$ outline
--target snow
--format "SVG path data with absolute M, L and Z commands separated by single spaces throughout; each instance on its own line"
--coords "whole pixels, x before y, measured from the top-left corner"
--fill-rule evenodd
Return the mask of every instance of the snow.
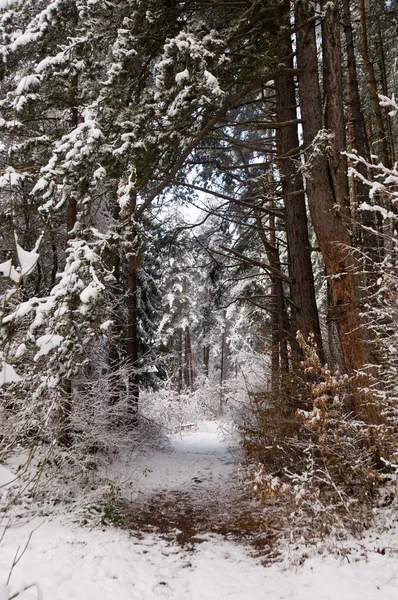
M 211 535 L 193 551 L 171 545 L 168 541 L 150 534 L 137 539 L 124 532 L 106 528 L 89 530 L 62 518 L 37 518 L 31 522 L 8 530 L 5 535 L 0 560 L 0 570 L 4 578 L 8 574 L 14 553 L 18 547 L 24 547 L 31 531 L 35 529 L 25 554 L 13 570 L 10 582 L 12 591 L 26 584 L 38 583 L 43 599 L 52 598 L 59 600 L 138 600 L 147 599 L 200 600 L 258 600 L 337 600 L 395 600 L 398 592 L 398 578 L 395 558 L 376 554 L 365 560 L 352 563 L 328 557 L 311 558 L 301 567 L 285 570 L 279 564 L 264 568 L 258 559 L 250 557 L 245 548 Z M 37 598 L 37 591 L 33 588 L 23 595 L 26 600 Z
M 84 529 L 73 523 L 65 523 L 58 519 L 37 519 L 23 527 L 10 530 L 6 534 L 0 559 L 1 572 L 7 573 L 10 567 L 10 558 L 18 546 L 23 547 L 31 530 L 42 525 L 33 535 L 24 557 L 14 569 L 11 578 L 11 589 L 37 581 L 44 598 L 91 600 L 107 600 L 114 597 L 120 600 L 135 600 L 165 598 L 176 600 L 240 599 L 299 600 L 373 600 L 379 597 L 385 600 L 395 600 L 397 592 L 397 578 L 395 561 L 379 555 L 366 562 L 350 563 L 325 557 L 308 560 L 302 568 L 285 571 L 278 565 L 265 569 L 257 560 L 250 557 L 245 549 L 211 535 L 193 552 L 171 546 L 166 541 L 150 535 L 139 539 L 111 529 L 93 530 Z M 25 597 L 35 599 L 37 593 L 33 589 Z
M 14 474 L 8 469 L 2 465 L 0 463 L 0 488 L 2 488 L 6 487 L 7 486 L 11 483 L 15 481 L 16 478 Z M 0 493 L 2 490 L 0 489 Z
M 100 329 L 105 332 L 106 331 L 113 325 L 113 321 L 111 320 L 107 320 L 100 325 Z
M 22 111 L 28 100 L 26 96 L 22 95 L 20 95 L 16 102 L 15 106 L 15 110 L 18 112 Z
M 385 208 L 379 205 L 371 205 L 363 201 L 359 206 L 359 211 L 371 211 L 380 213 L 383 219 L 394 218 L 395 214 L 391 211 L 386 210 Z M 382 190 L 382 186 L 379 184 L 375 184 L 372 189 L 374 192 Z
M 80 296 L 80 300 L 84 303 L 89 303 L 96 300 L 98 296 L 99 292 L 99 288 L 92 282 L 81 292 Z
M 204 76 L 207 84 L 214 92 L 218 94 L 222 94 L 217 78 L 211 73 L 209 71 L 205 70 L 204 72 Z
M 18 260 L 20 265 L 20 269 L 18 270 L 13 267 L 11 259 L 8 260 L 0 264 L 0 272 L 3 276 L 11 278 L 15 283 L 19 283 L 21 278 L 29 273 L 35 266 L 39 258 L 39 254 L 33 250 L 31 252 L 23 250 L 17 242 L 16 244 Z
M 0 177 L 0 189 L 10 190 L 10 188 L 19 186 L 22 180 L 22 175 L 16 172 L 10 167 L 6 169 L 5 174 Z M 10 121 L 7 125 L 11 125 Z
M 13 313 L 9 314 L 3 318 L 3 324 L 8 323 L 15 319 L 23 317 L 27 315 L 33 310 L 33 306 L 37 298 L 32 298 L 31 300 L 21 303 Z
M 8 260 L 0 264 L 0 271 L 3 275 L 3 276 L 11 278 L 15 283 L 19 283 L 20 279 L 20 273 L 13 267 L 11 259 Z
M 0 600 L 8 600 L 8 599 L 10 595 L 10 590 L 9 586 L 4 585 L 0 585 Z
M 36 183 L 32 190 L 32 195 L 36 194 L 38 192 L 44 190 L 48 185 L 48 180 L 42 177 Z
M 20 3 L 21 0 L 0 0 L 0 9 L 8 8 L 14 4 Z
M 201 534 L 199 543 L 194 546 L 177 544 L 169 536 L 153 533 L 136 534 L 109 526 L 96 526 L 73 513 L 60 513 L 23 520 L 20 507 L 16 507 L 17 518 L 9 526 L 9 516 L 5 516 L 1 525 L 5 532 L 0 548 L 0 600 L 8 600 L 10 594 L 27 586 L 38 584 L 21 593 L 21 600 L 38 599 L 38 588 L 43 599 L 72 600 L 141 600 L 145 598 L 156 600 L 242 600 L 337 600 L 396 600 L 398 592 L 398 570 L 395 556 L 398 551 L 397 531 L 376 534 L 370 531 L 365 541 L 351 540 L 352 549 L 340 547 L 335 556 L 315 553 L 303 562 L 300 548 L 288 548 L 285 561 L 264 567 L 249 548 L 215 534 Z M 138 485 L 141 494 L 149 498 L 154 490 L 192 489 L 192 478 L 200 476 L 206 478 L 202 485 L 210 485 L 211 477 L 223 484 L 235 469 L 226 443 L 216 423 L 203 423 L 198 431 L 191 431 L 171 436 L 168 451 L 160 450 L 141 456 L 138 464 L 147 471 Z M 12 571 L 8 589 L 6 583 L 18 547 L 21 558 Z M 13 475 L 5 469 L 4 480 L 8 482 Z M 0 467 L 0 482 L 4 474 Z
M 184 488 L 191 485 L 194 478 L 198 478 L 205 484 L 212 484 L 215 480 L 221 487 L 227 478 L 231 477 L 235 465 L 217 422 L 202 423 L 200 431 L 182 431 L 172 436 L 170 440 L 170 447 L 169 452 L 151 453 L 141 459 L 141 465 L 144 475 L 140 480 L 138 490 L 153 491 L 160 490 L 170 490 Z
M 34 360 L 36 361 L 42 356 L 46 355 L 53 349 L 59 346 L 63 340 L 63 336 L 54 334 L 44 335 L 36 339 L 36 345 L 40 348 L 39 352 L 35 354 Z
M 29 252 L 24 250 L 17 244 L 17 249 L 18 259 L 21 269 L 21 276 L 24 276 L 30 272 L 35 266 L 38 260 L 39 256 L 37 252 L 33 251 Z
M 25 343 L 21 343 L 18 347 L 14 354 L 15 359 L 16 358 L 19 358 L 23 356 L 23 355 L 27 350 L 26 344 Z
M 93 174 L 93 178 L 94 180 L 98 180 L 105 179 L 106 175 L 106 171 L 104 167 L 99 167 Z
M 40 78 L 36 75 L 24 75 L 26 76 L 22 77 L 19 83 L 15 92 L 17 96 L 22 94 L 27 91 L 31 88 L 37 87 L 40 83 Z
M 186 69 L 176 74 L 175 79 L 175 80 L 178 85 L 182 85 L 184 82 L 189 80 L 189 78 L 190 78 L 188 69 L 186 67 Z
M 11 562 L 17 547 L 24 547 L 30 532 L 36 528 L 25 554 L 12 573 L 11 586 L 13 590 L 25 584 L 38 583 L 43 597 L 61 600 L 108 600 L 113 597 L 122 600 L 141 600 L 145 598 L 171 598 L 175 600 L 207 598 L 255 598 L 261 592 L 263 568 L 254 561 L 248 562 L 244 549 L 235 548 L 231 543 L 208 539 L 194 555 L 184 550 L 172 547 L 164 540 L 148 535 L 141 539 L 131 538 L 128 534 L 110 529 L 92 530 L 81 528 L 76 524 L 62 522 L 60 518 L 48 519 L 38 518 L 29 523 L 6 532 L 0 557 L 0 572 L 8 574 Z M 25 593 L 26 600 L 38 597 L 34 589 Z
M 90 303 L 91 301 L 95 301 L 99 296 L 101 292 L 105 289 L 105 286 L 99 281 L 93 268 L 90 265 L 90 272 L 94 280 L 89 283 L 89 284 L 80 294 L 80 298 L 83 303 L 86 304 Z M 86 257 L 89 261 L 90 259 L 86 251 Z M 95 256 L 93 253 L 91 260 L 94 260 Z
M 6 384 L 21 381 L 21 378 L 16 372 L 12 365 L 8 364 L 5 360 L 0 358 L 0 387 Z

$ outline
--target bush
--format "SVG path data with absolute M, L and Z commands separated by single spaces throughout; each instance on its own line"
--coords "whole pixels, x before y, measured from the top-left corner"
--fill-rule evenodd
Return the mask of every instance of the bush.
M 242 428 L 243 443 L 245 454 L 244 472 L 246 488 L 262 502 L 286 512 L 291 526 L 291 534 L 320 537 L 338 528 L 342 532 L 347 526 L 358 534 L 369 519 L 376 489 L 387 476 L 380 471 L 380 466 L 393 454 L 394 446 L 388 424 L 373 425 L 365 424 L 349 412 L 348 377 L 321 364 L 315 343 L 311 337 L 307 342 L 299 333 L 298 340 L 304 357 L 295 374 L 282 383 L 278 391 L 256 394 L 252 397 L 249 415 Z

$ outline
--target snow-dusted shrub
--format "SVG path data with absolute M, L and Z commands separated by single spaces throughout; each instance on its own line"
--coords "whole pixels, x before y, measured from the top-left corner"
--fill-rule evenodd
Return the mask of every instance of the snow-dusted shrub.
M 250 398 L 254 398 L 258 394 L 271 389 L 271 367 L 269 354 L 256 352 L 251 348 L 245 346 L 234 352 L 233 363 L 235 371 L 235 376 L 228 379 L 223 382 L 223 405 L 231 414 L 238 425 L 244 421 Z
M 221 383 L 205 376 L 199 377 L 195 380 L 195 387 L 192 391 L 188 389 L 178 392 L 172 381 L 166 382 L 164 386 L 157 390 L 147 389 L 142 389 L 140 393 L 140 413 L 145 417 L 171 430 L 178 429 L 182 424 L 191 423 L 196 424 L 201 421 L 217 418 L 232 419 L 236 424 L 244 421 L 250 395 L 259 391 L 269 384 L 269 358 L 250 349 L 238 351 L 234 357 L 235 365 L 235 376 L 227 379 Z
M 140 396 L 140 411 L 143 416 L 151 421 L 160 425 L 172 431 L 178 430 L 181 425 L 191 423 L 196 425 L 200 421 L 211 419 L 220 414 L 220 404 L 222 397 L 222 390 L 220 386 L 204 377 L 203 380 L 197 383 L 198 387 L 194 390 L 186 390 L 180 393 L 174 389 L 171 382 L 167 382 L 165 386 L 157 390 L 143 389 Z
M 358 532 L 367 521 L 377 487 L 383 480 L 380 468 L 383 459 L 388 460 L 394 450 L 394 444 L 387 424 L 368 425 L 354 417 L 349 411 L 347 388 L 348 377 L 336 371 L 332 371 L 320 361 L 315 343 L 311 338 L 306 342 L 300 334 L 298 338 L 304 357 L 297 372 L 283 383 L 278 393 L 264 393 L 253 396 L 249 416 L 242 428 L 245 462 L 246 486 L 263 504 L 277 507 L 289 517 L 290 533 L 316 537 L 330 532 L 338 525 L 346 525 Z

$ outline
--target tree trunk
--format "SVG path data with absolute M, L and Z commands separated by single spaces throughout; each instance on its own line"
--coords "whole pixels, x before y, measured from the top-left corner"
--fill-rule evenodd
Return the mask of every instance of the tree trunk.
M 342 54 L 340 34 L 340 23 L 339 4 L 338 0 L 331 1 L 321 0 L 321 6 L 325 13 L 322 23 L 323 75 L 323 103 L 325 126 L 327 130 L 333 131 L 334 137 L 333 143 L 334 151 L 329 160 L 330 177 L 332 184 L 332 188 L 336 203 L 340 208 L 343 218 L 347 224 L 351 215 L 347 170 L 347 159 L 342 153 L 347 151 L 344 116 L 342 74 L 341 58 Z
M 359 388 L 364 382 L 355 377 L 356 371 L 361 371 L 368 362 L 368 352 L 363 338 L 358 305 L 358 283 L 356 279 L 354 259 L 350 250 L 351 241 L 350 236 L 335 205 L 335 198 L 331 188 L 330 173 L 327 156 L 330 146 L 330 139 L 322 129 L 322 103 L 319 83 L 316 39 L 311 0 L 304 0 L 296 4 L 297 54 L 301 111 L 303 122 L 303 139 L 305 147 L 306 177 L 306 189 L 312 221 L 324 261 L 330 292 L 331 305 L 329 311 L 329 318 L 335 322 L 339 337 L 346 372 L 351 376 L 351 386 L 353 406 L 356 415 L 369 422 L 379 422 L 379 412 L 376 405 Z
M 178 342 L 177 346 L 178 360 L 178 391 L 179 395 L 182 392 L 183 384 L 183 334 L 181 326 L 177 332 L 177 342 Z
M 349 141 L 353 149 L 357 151 L 359 155 L 363 157 L 367 160 L 370 160 L 370 155 L 369 144 L 359 91 L 354 39 L 353 31 L 350 12 L 350 0 L 342 0 L 343 16 L 343 22 L 346 42 L 347 64 L 350 105 L 352 120 L 352 139 Z
M 276 281 L 274 277 L 271 281 L 271 293 L 272 297 L 271 306 L 271 378 L 272 390 L 278 390 L 280 383 L 280 328 L 278 316 L 279 312 L 278 307 Z
M 109 383 L 110 387 L 110 402 L 111 406 L 117 405 L 121 399 L 126 393 L 126 389 L 121 376 L 120 368 L 122 359 L 120 346 L 123 332 L 122 317 L 120 313 L 120 306 L 122 294 L 121 283 L 121 264 L 118 240 L 114 242 L 113 270 L 113 275 L 115 280 L 111 287 L 113 297 L 115 318 L 111 336 L 109 343 L 109 368 L 111 375 Z M 113 218 L 116 224 L 120 218 L 120 206 L 116 200 L 113 210 Z M 120 424 L 122 415 L 117 415 L 116 424 Z
M 138 348 L 138 313 L 137 290 L 137 271 L 139 262 L 138 255 L 138 249 L 133 249 L 128 260 L 128 316 L 127 333 L 128 337 L 127 350 L 127 355 L 129 371 L 128 408 L 128 421 L 131 426 L 135 427 L 137 424 L 137 419 L 139 396 Z
M 288 338 L 290 336 L 291 346 L 294 347 L 296 337 L 292 334 L 286 309 L 286 303 L 282 281 L 278 276 L 270 275 L 273 300 L 271 313 L 272 323 L 272 337 L 273 353 L 275 353 L 278 347 L 279 356 L 277 361 L 275 354 L 273 361 L 273 369 L 272 378 L 275 383 L 279 378 L 279 369 L 284 373 L 288 373 L 289 369 Z M 278 249 L 276 245 L 275 218 L 272 214 L 269 218 L 270 239 L 267 238 L 259 211 L 255 209 L 258 233 L 267 256 L 268 261 L 271 267 L 277 271 L 282 271 Z
M 73 404 L 72 399 L 73 390 L 72 386 L 72 382 L 70 378 L 64 378 L 61 387 L 61 399 L 59 421 L 60 428 L 58 438 L 59 443 L 63 445 L 67 445 L 71 443 L 71 416 Z M 66 213 L 67 245 L 77 221 L 77 200 L 75 196 L 69 196 Z M 77 128 L 78 123 L 78 111 L 77 104 L 78 82 L 77 77 L 75 77 L 72 86 L 72 92 L 71 123 L 72 130 Z
M 207 378 L 209 375 L 209 370 L 210 350 L 210 346 L 206 343 L 203 348 L 203 357 L 204 373 Z
M 132 191 L 130 201 L 130 206 L 129 217 L 131 221 L 131 231 L 127 256 L 128 268 L 128 292 L 127 305 L 128 311 L 127 334 L 127 360 L 129 371 L 129 381 L 127 417 L 130 426 L 134 428 L 137 424 L 139 397 L 139 382 L 140 380 L 138 366 L 139 351 L 138 348 L 138 307 L 137 272 L 140 264 L 141 256 L 141 241 L 139 232 L 135 222 L 136 212 L 136 194 Z
M 342 0 L 343 14 L 343 22 L 346 42 L 349 107 L 348 107 L 350 138 L 349 148 L 351 152 L 355 151 L 368 162 L 370 162 L 370 153 L 365 121 L 360 97 L 356 64 L 354 38 L 350 12 L 350 0 Z M 371 283 L 372 262 L 379 262 L 382 252 L 380 245 L 381 238 L 370 231 L 372 229 L 376 230 L 377 226 L 374 211 L 361 211 L 358 215 L 357 210 L 362 203 L 369 201 L 369 188 L 361 181 L 353 179 L 352 184 L 354 196 L 353 211 L 354 220 L 361 222 L 364 228 L 359 227 L 355 232 L 356 236 L 365 252 L 365 256 L 369 256 L 371 260 L 365 263 L 366 278 Z M 356 167 L 359 172 L 364 178 L 368 180 L 368 172 L 366 166 L 362 163 L 358 163 Z
M 379 60 L 381 79 L 383 95 L 389 98 L 389 91 L 387 78 L 386 65 L 384 46 L 383 38 L 382 33 L 380 22 L 380 18 L 378 16 L 377 20 L 378 24 L 378 38 Z M 391 117 L 388 110 L 384 109 L 387 126 L 388 136 L 388 148 L 390 160 L 391 165 L 395 163 L 395 154 L 394 139 L 392 123 Z
M 186 388 L 192 388 L 193 384 L 193 375 L 192 354 L 191 345 L 190 330 L 189 326 L 186 325 L 184 335 L 185 351 L 184 374 L 185 384 Z
M 367 69 L 369 83 L 378 132 L 378 144 L 381 157 L 385 166 L 391 169 L 391 163 L 388 150 L 388 146 L 385 129 L 379 98 L 377 84 L 373 64 L 370 59 L 368 46 L 367 27 L 365 0 L 360 0 L 360 17 L 362 40 L 362 54 L 366 69 Z
M 221 349 L 220 372 L 220 405 L 219 403 L 220 410 L 220 414 L 222 413 L 223 409 L 223 384 L 225 377 L 225 340 L 226 336 L 225 331 L 223 331 L 221 339 Z
M 285 2 L 281 10 L 283 14 L 280 25 L 287 28 L 287 32 L 280 41 L 278 48 L 278 59 L 286 68 L 286 72 L 276 79 L 277 95 L 277 114 L 278 122 L 287 124 L 279 129 L 279 150 L 282 157 L 280 161 L 280 168 L 285 209 L 287 239 L 289 251 L 289 270 L 291 281 L 292 321 L 296 330 L 300 330 L 306 339 L 312 332 L 322 356 L 322 340 L 315 294 L 314 281 L 312 269 L 310 244 L 308 236 L 307 218 L 303 179 L 297 168 L 297 155 L 288 157 L 288 153 L 299 146 L 299 140 L 296 122 L 297 118 L 295 84 L 292 73 L 293 65 L 293 57 L 288 18 L 284 15 L 289 15 L 289 2 Z
M 61 395 L 61 400 L 57 418 L 57 426 L 59 430 L 58 435 L 58 442 L 62 445 L 69 445 L 71 442 L 71 424 L 72 402 L 72 382 L 70 378 L 64 378 L 62 382 Z

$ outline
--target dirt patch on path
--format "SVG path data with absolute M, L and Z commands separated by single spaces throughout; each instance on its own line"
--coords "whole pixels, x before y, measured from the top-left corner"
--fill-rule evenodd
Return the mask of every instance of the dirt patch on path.
M 207 534 L 218 534 L 227 539 L 249 544 L 255 549 L 255 553 L 268 558 L 275 557 L 274 550 L 277 533 L 270 525 L 262 509 L 236 490 L 226 490 L 223 495 L 219 487 L 207 487 L 200 490 L 194 489 L 186 491 L 165 489 L 133 501 L 119 500 L 114 507 L 121 519 L 121 526 L 137 534 L 144 533 L 157 533 L 168 541 L 194 549 L 195 545 L 207 540 L 203 536 Z
M 140 467 L 145 475 L 142 480 L 140 488 L 134 490 L 132 497 L 120 496 L 114 503 L 120 526 L 133 532 L 138 536 L 142 533 L 156 533 L 171 543 L 194 549 L 196 545 L 206 540 L 206 535 L 217 534 L 227 539 L 253 545 L 256 554 L 266 557 L 273 556 L 278 533 L 274 518 L 272 526 L 261 505 L 245 496 L 241 479 L 237 466 L 240 456 L 238 447 L 232 448 L 226 442 L 216 422 L 206 422 L 203 429 L 172 438 L 168 448 L 143 457 Z

